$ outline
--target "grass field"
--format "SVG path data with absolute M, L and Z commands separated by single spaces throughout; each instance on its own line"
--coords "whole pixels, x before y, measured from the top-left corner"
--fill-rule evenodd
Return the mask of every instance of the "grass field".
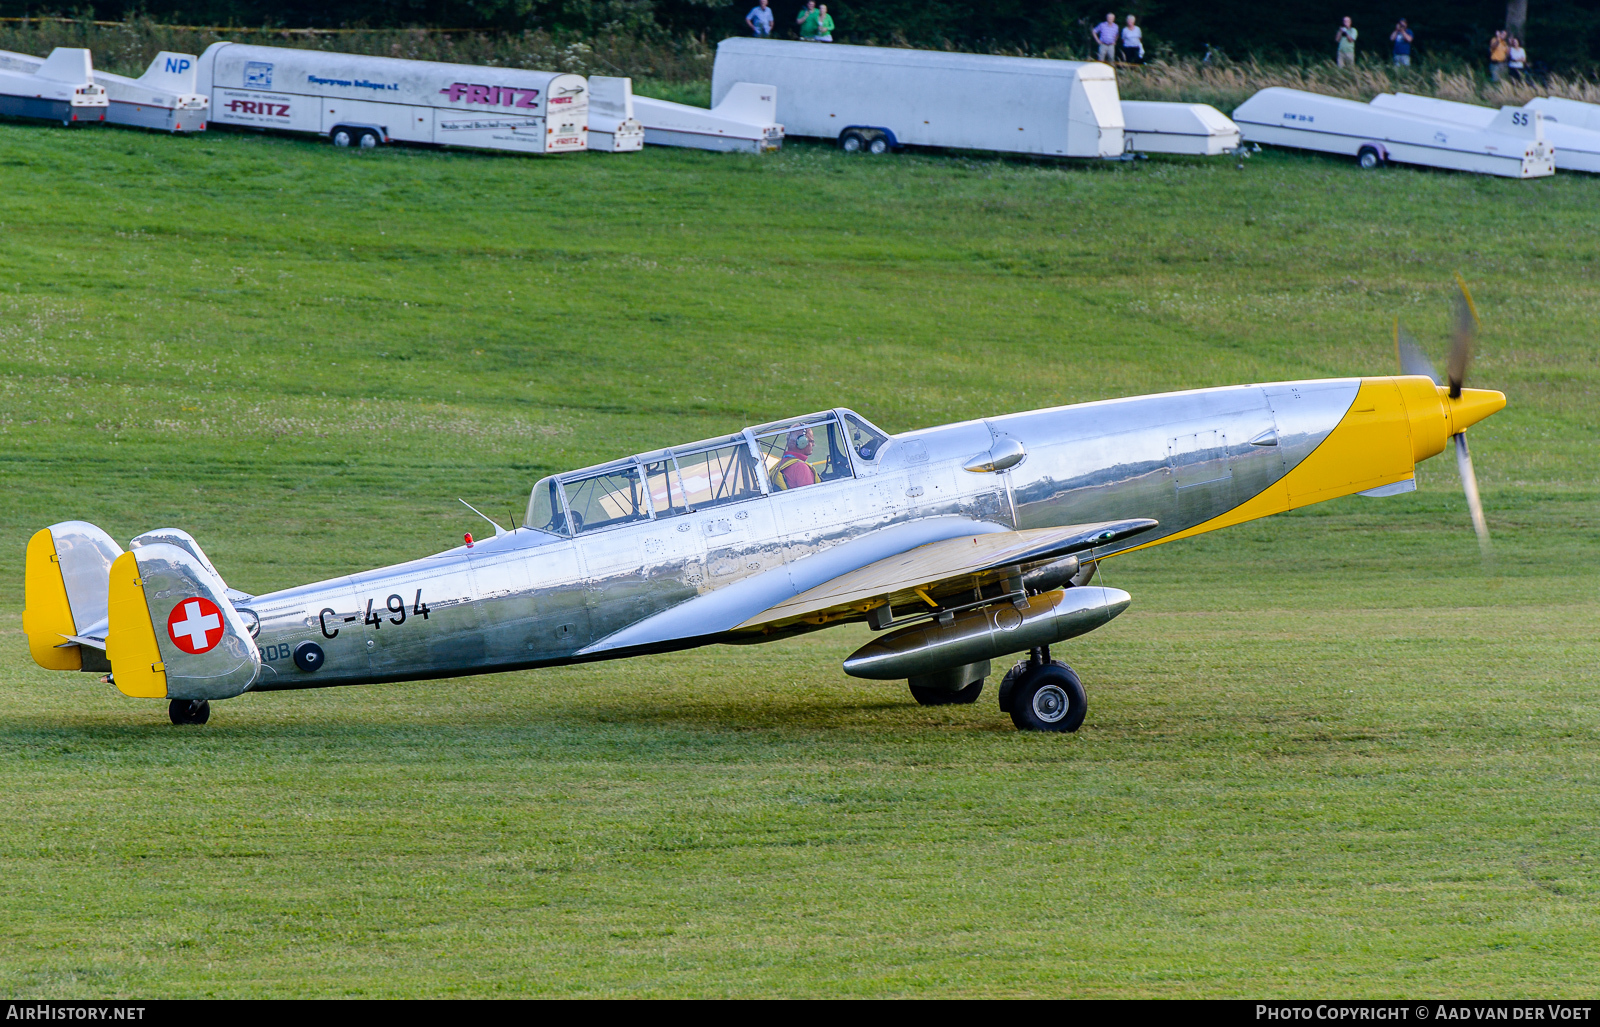
M 1062 167 L 950 155 L 857 159 L 801 143 L 765 158 L 670 151 L 541 160 L 415 150 L 351 153 L 292 139 L 222 134 L 188 139 L 0 124 L 0 981 L 0 993 L 31 996 L 487 995 L 1594 996 L 1600 959 L 1600 417 L 1600 180 L 1504 181 L 1266 152 L 1248 161 Z M 1061 648 L 1090 688 L 1090 719 L 1076 736 L 1019 735 L 992 703 L 923 710 L 897 686 L 846 679 L 838 665 L 866 632 L 844 628 L 778 644 L 445 682 L 255 695 L 215 704 L 208 727 L 172 728 L 163 705 L 31 665 L 20 629 L 23 545 L 55 519 L 88 518 L 122 539 L 165 524 L 191 529 L 233 586 L 256 592 L 440 550 L 478 525 L 456 496 L 497 514 L 520 506 L 540 474 L 841 403 L 895 431 L 993 412 L 1218 383 L 1391 372 L 1390 322 L 1398 314 L 1443 357 L 1451 273 L 1473 285 L 1485 323 L 1475 383 L 1507 392 L 1511 405 L 1472 432 L 1497 558 L 1481 564 L 1452 465 L 1428 461 L 1410 497 L 1342 500 L 1111 562 L 1106 580 L 1134 593 L 1134 608 L 1105 629 Z

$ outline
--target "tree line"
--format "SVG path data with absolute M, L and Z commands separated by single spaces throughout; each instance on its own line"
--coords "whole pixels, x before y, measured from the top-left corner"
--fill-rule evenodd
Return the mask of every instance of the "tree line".
M 1415 33 L 1418 62 L 1483 62 L 1494 30 L 1519 24 L 1531 58 L 1559 70 L 1590 72 L 1600 60 L 1600 4 L 1592 0 L 1340 0 L 1330 3 L 1212 0 L 1204 5 L 1176 0 L 1138 0 L 1124 5 L 1099 0 L 831 0 L 836 41 L 965 49 L 1006 49 L 1057 56 L 1085 56 L 1091 53 L 1088 30 L 1108 12 L 1138 15 L 1153 56 L 1213 54 L 1233 59 L 1298 60 L 1332 58 L 1334 31 L 1341 17 L 1350 15 L 1360 31 L 1358 54 L 1364 60 L 1387 60 L 1389 31 L 1404 16 Z M 431 27 L 513 31 L 542 29 L 560 36 L 695 34 L 711 41 L 744 31 L 743 17 L 755 0 L 142 0 L 130 10 L 127 0 L 89 0 L 66 13 L 113 21 L 139 15 L 174 24 L 292 27 Z M 9 17 L 64 12 L 19 0 L 0 0 L 0 12 Z M 782 36 L 803 0 L 772 0 Z

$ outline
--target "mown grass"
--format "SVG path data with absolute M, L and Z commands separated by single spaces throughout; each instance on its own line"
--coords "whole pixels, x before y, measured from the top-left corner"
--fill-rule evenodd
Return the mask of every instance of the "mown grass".
M 1038 165 L 945 154 L 857 160 L 802 144 L 765 158 L 666 151 L 539 160 L 413 150 L 352 154 L 297 140 L 220 133 L 194 139 L 2 125 L 0 145 L 0 844 L 0 989 L 20 995 L 1592 995 L 1600 949 L 1597 832 L 1597 296 L 1599 182 L 1571 176 L 1519 183 L 1268 153 L 1247 162 Z M 1473 284 L 1485 324 L 1476 382 L 1508 392 L 1510 407 L 1472 432 L 1497 558 L 1481 564 L 1450 465 L 1426 462 L 1411 497 L 1344 500 L 1111 562 L 1106 579 L 1136 596 L 1127 615 L 1062 650 L 1090 687 L 1089 723 L 1073 737 L 1019 735 L 992 705 L 921 710 L 896 686 L 846 679 L 837 666 L 865 632 L 846 628 L 784 643 L 476 679 L 252 696 L 217 704 L 205 729 L 171 728 L 160 705 L 30 664 L 20 631 L 23 544 L 40 525 L 81 516 L 123 538 L 168 523 L 193 530 L 233 586 L 258 591 L 439 550 L 476 525 L 456 495 L 495 514 L 520 505 L 539 474 L 841 403 L 894 430 L 1040 405 L 1229 382 L 1388 372 L 1390 320 L 1398 314 L 1442 356 L 1452 272 Z

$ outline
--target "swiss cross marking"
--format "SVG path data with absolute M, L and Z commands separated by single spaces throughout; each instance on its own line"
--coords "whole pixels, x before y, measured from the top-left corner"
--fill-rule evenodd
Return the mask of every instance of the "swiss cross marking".
M 172 610 L 167 625 L 170 638 L 179 649 L 190 654 L 200 654 L 210 651 L 221 639 L 224 632 L 222 615 L 215 603 L 203 596 L 185 600 Z

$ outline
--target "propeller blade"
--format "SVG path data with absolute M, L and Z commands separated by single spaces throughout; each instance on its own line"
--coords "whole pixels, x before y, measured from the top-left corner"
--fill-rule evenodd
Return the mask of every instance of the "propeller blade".
M 1455 322 L 1451 349 L 1447 364 L 1450 399 L 1459 398 L 1472 357 L 1472 353 L 1478 322 L 1475 306 L 1464 281 L 1459 274 L 1455 277 L 1459 288 L 1455 306 Z
M 1395 321 L 1395 345 L 1401 373 L 1405 375 L 1425 375 L 1437 385 L 1441 384 L 1441 380 L 1437 372 L 1414 336 L 1402 327 L 1397 317 Z
M 1481 550 L 1485 557 L 1490 556 L 1490 539 L 1477 482 L 1464 432 L 1454 436 L 1459 474 Z

